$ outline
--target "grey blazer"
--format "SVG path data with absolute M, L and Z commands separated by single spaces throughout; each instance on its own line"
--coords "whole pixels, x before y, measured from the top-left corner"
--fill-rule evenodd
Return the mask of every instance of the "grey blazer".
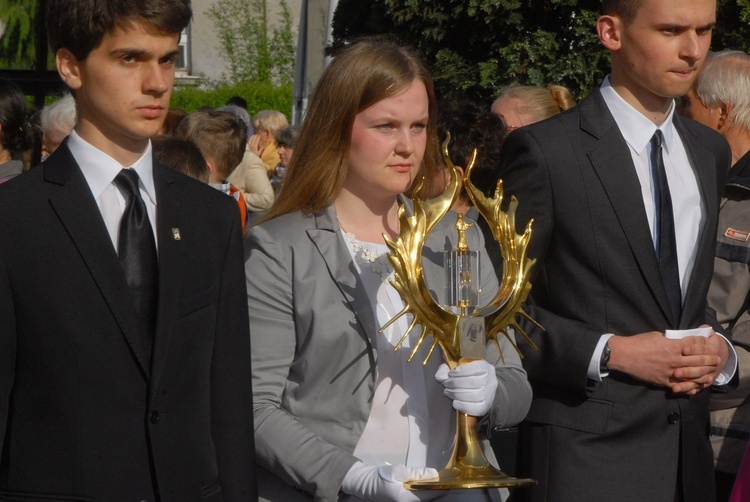
M 252 229 L 246 242 L 246 270 L 252 351 L 255 429 L 258 464 L 269 472 L 259 476 L 260 498 L 268 500 L 340 500 L 339 488 L 346 473 L 357 460 L 352 454 L 366 424 L 377 380 L 376 325 L 371 304 L 360 281 L 339 228 L 334 207 L 330 207 L 321 213 L 310 216 L 297 212 L 275 218 Z M 501 336 L 501 347 L 506 361 L 503 365 L 493 343 L 488 346 L 486 359 L 496 366 L 499 384 L 494 407 L 488 417 L 490 428 L 512 426 L 524 418 L 531 400 L 531 390 L 518 356 L 510 343 Z M 456 214 L 451 213 L 438 224 L 428 240 L 423 253 L 423 269 L 428 283 L 443 284 L 442 250 L 454 246 Z M 487 303 L 497 289 L 497 280 L 489 265 L 482 274 L 482 304 Z M 484 249 L 481 234 L 474 225 L 466 235 L 472 249 Z M 445 292 L 435 289 L 434 294 L 439 301 L 445 302 Z M 488 456 L 494 459 L 490 447 L 485 447 Z

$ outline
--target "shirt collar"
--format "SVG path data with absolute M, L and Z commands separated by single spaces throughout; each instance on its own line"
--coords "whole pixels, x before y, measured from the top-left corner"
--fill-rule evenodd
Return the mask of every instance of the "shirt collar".
M 627 144 L 639 155 L 643 153 L 657 129 L 661 130 L 664 137 L 664 147 L 667 153 L 672 151 L 675 132 L 673 120 L 675 110 L 674 99 L 672 102 L 669 113 L 663 123 L 657 127 L 654 123 L 624 100 L 612 86 L 608 75 L 600 87 L 600 92 L 620 131 Z
M 210 186 L 226 194 L 230 195 L 231 193 L 231 185 L 228 181 L 223 183 L 209 183 Z
M 156 195 L 153 174 L 153 163 L 152 150 L 150 140 L 142 156 L 130 166 L 123 166 L 113 158 L 87 142 L 73 129 L 70 134 L 67 145 L 71 153 L 78 164 L 90 188 L 95 199 L 99 198 L 104 191 L 124 167 L 134 168 L 138 174 L 143 188 L 154 205 L 156 205 Z

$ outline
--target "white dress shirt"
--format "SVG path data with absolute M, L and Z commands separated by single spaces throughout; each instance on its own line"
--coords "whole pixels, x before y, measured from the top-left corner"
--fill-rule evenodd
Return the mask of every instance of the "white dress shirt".
M 153 175 L 152 153 L 150 141 L 144 154 L 131 166 L 123 166 L 117 161 L 81 138 L 74 129 L 70 134 L 68 141 L 68 148 L 78 164 L 95 199 L 100 211 L 115 250 L 118 251 L 119 231 L 120 223 L 127 201 L 125 196 L 113 181 L 122 169 L 126 167 L 134 169 L 140 178 L 139 188 L 147 209 L 148 216 L 154 233 L 155 242 L 158 250 L 158 240 L 155 229 L 156 215 L 156 196 Z
M 694 268 L 700 234 L 706 222 L 706 209 L 700 195 L 700 190 L 695 169 L 691 164 L 683 141 L 673 123 L 674 101 L 665 120 L 658 126 L 624 100 L 612 87 L 608 76 L 600 87 L 600 92 L 622 135 L 628 146 L 636 173 L 640 182 L 642 198 L 654 246 L 656 242 L 656 218 L 650 162 L 651 147 L 650 142 L 657 129 L 661 131 L 664 137 L 662 155 L 672 200 L 680 282 L 683 301 Z M 589 365 L 588 377 L 600 381 L 609 373 L 600 371 L 601 354 L 607 341 L 613 334 L 605 334 L 599 341 Z M 722 372 L 716 379 L 715 385 L 727 384 L 736 369 L 736 353 L 728 340 L 729 358 Z
M 404 465 L 415 467 L 432 467 L 440 470 L 445 466 L 453 450 L 455 414 L 451 400 L 444 395 L 444 386 L 433 377 L 443 360 L 437 350 L 425 365 L 421 364 L 429 350 L 430 342 L 424 341 L 411 363 L 407 360 L 421 333 L 421 328 L 415 327 L 398 350 L 394 350 L 413 318 L 409 315 L 400 318 L 382 333 L 376 332 L 369 335 L 376 340 L 378 377 L 369 417 L 353 454 L 367 466 Z M 379 329 L 403 309 L 404 304 L 398 293 L 388 280 L 393 275 L 384 258 L 389 251 L 386 245 L 360 241 L 342 230 L 355 266 L 372 305 Z M 440 493 L 433 499 L 442 502 L 483 502 L 491 499 L 485 490 L 453 490 Z M 356 501 L 361 500 L 353 496 L 349 500 Z M 362 253 L 368 256 L 363 261 Z

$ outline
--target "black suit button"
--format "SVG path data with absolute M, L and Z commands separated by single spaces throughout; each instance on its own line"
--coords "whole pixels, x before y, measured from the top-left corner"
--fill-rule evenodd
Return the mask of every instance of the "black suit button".
M 160 415 L 158 411 L 151 411 L 149 415 L 149 420 L 152 424 L 156 424 L 158 423 L 160 419 Z
M 679 413 L 675 412 L 669 413 L 669 414 L 667 418 L 669 424 L 675 424 L 679 421 L 680 417 Z

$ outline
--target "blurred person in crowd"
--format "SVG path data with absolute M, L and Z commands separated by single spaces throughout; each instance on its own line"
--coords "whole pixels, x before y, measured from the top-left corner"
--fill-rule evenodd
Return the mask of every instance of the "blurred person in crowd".
M 716 311 L 717 320 L 731 333 L 739 364 L 739 387 L 727 393 L 714 393 L 711 397 L 711 440 L 714 452 L 717 488 L 717 500 L 724 501 L 728 499 L 750 435 L 750 295 L 750 56 L 740 51 L 724 51 L 709 55 L 702 70 L 687 93 L 681 101 L 677 111 L 717 131 L 728 141 L 732 155 L 732 165 L 721 201 L 712 281 L 708 294 L 708 305 Z
M 275 139 L 275 134 L 279 131 L 289 126 L 288 122 L 284 114 L 275 110 L 262 110 L 254 116 L 252 122 L 254 133 L 249 141 L 250 149 L 263 160 L 267 170 L 267 175 L 269 179 L 272 177 L 275 168 L 278 164 L 280 160 L 278 152 L 278 146 Z
M 295 125 L 278 131 L 275 136 L 279 151 L 280 160 L 275 169 L 273 177 L 271 179 L 271 183 L 276 194 L 278 194 L 284 179 L 286 176 L 289 164 L 291 160 L 294 149 L 296 146 L 299 134 L 299 129 Z
M 234 105 L 239 107 L 245 110 L 246 112 L 248 109 L 248 105 L 246 100 L 240 96 L 232 96 L 227 100 L 226 105 Z
M 227 180 L 242 160 L 246 145 L 247 131 L 245 124 L 231 112 L 211 111 L 213 112 L 196 112 L 188 115 L 180 124 L 176 132 L 176 137 L 192 142 L 198 147 L 204 158 L 209 172 L 209 185 L 232 197 L 237 203 L 243 229 L 246 229 L 248 219 L 246 203 L 240 190 Z
M 532 86 L 513 86 L 504 90 L 491 106 L 491 110 L 503 119 L 507 128 L 506 134 L 520 127 L 540 121 L 574 107 L 576 104 L 570 92 L 566 87 L 559 85 L 550 85 L 546 87 Z
M 635 500 L 705 502 L 716 498 L 709 435 L 709 397 L 712 387 L 728 384 L 735 374 L 736 356 L 705 300 L 711 280 L 720 196 L 731 157 L 727 142 L 715 131 L 675 114 L 674 99 L 686 93 L 706 56 L 716 20 L 716 0 L 604 0 L 596 26 L 600 42 L 611 56 L 611 74 L 585 100 L 565 112 L 510 132 L 502 147 L 500 173 L 507 200 L 517 197 L 516 228 L 521 232 L 533 218 L 533 233 L 528 254 L 535 262 L 528 313 L 544 330 L 521 319 L 521 324 L 539 350 L 518 339 L 535 398 L 521 430 L 521 468 L 540 484 L 514 493 L 533 501 L 556 500 L 631 502 Z
M 470 100 L 454 100 L 449 102 L 440 102 L 438 108 L 438 135 L 442 142 L 449 132 L 451 136 L 448 148 L 450 157 L 460 176 L 464 175 L 465 169 L 472 158 L 473 150 L 477 149 L 477 156 L 471 179 L 472 183 L 488 197 L 493 197 L 498 177 L 497 171 L 499 164 L 501 146 L 505 135 L 505 124 L 499 116 Z M 503 266 L 499 247 L 492 234 L 492 230 L 474 207 L 465 188 L 451 209 L 478 223 L 484 234 L 488 260 L 482 266 L 490 266 L 501 273 Z M 450 181 L 448 166 L 442 165 L 436 181 L 436 192 L 442 192 Z
M 155 136 L 151 139 L 155 158 L 164 165 L 204 183 L 209 184 L 209 172 L 207 164 L 200 150 L 193 142 L 168 136 Z
M 253 214 L 260 213 L 269 209 L 273 203 L 275 194 L 267 173 L 266 167 L 262 160 L 250 147 L 250 136 L 246 142 L 244 153 L 241 162 L 229 175 L 228 181 L 239 190 L 244 198 L 249 219 L 252 220 Z M 228 105 L 217 108 L 217 111 L 229 111 L 244 122 L 250 132 L 252 128 L 250 117 L 246 110 L 236 105 Z
M 51 104 L 44 107 L 41 112 L 40 117 L 40 124 L 42 132 L 42 161 L 57 149 L 64 139 L 69 135 L 75 124 L 77 119 L 75 100 L 70 93 L 66 94 Z
M 216 108 L 216 111 L 223 112 L 229 112 L 233 114 L 238 118 L 243 121 L 248 131 L 248 141 L 252 134 L 252 124 L 250 116 L 246 109 L 243 108 L 234 104 L 228 104 L 223 106 Z
M 30 123 L 31 113 L 27 106 L 26 98 L 16 84 L 8 80 L 0 79 L 0 184 L 21 174 L 25 168 L 22 158 L 22 153 L 31 148 L 32 140 L 32 128 Z
M 173 137 L 174 136 L 179 125 L 183 119 L 187 116 L 187 112 L 180 109 L 170 108 L 167 112 L 164 122 L 159 132 L 160 135 Z
M 499 499 L 499 490 L 406 491 L 404 480 L 435 477 L 451 455 L 455 426 L 454 409 L 484 418 L 490 428 L 514 425 L 525 416 L 531 395 L 518 355 L 507 338 L 500 336 L 504 362 L 494 343 L 488 343 L 486 357 L 450 370 L 435 354 L 422 366 L 430 344 L 420 346 L 411 365 L 406 362 L 421 333 L 418 328 L 407 337 L 401 350 L 393 351 L 409 324 L 403 317 L 380 334 L 379 329 L 403 308 L 403 302 L 388 280 L 391 275 L 383 234 L 397 238 L 399 206 L 411 212 L 411 200 L 403 196 L 423 175 L 428 191 L 438 169 L 437 113 L 432 82 L 424 65 L 411 50 L 389 39 L 368 39 L 344 46 L 324 72 L 313 94 L 281 194 L 263 222 L 253 227 L 246 241 L 248 252 L 246 267 L 253 364 L 254 405 L 259 464 L 267 473 L 259 477 L 260 499 L 273 501 L 338 500 L 418 501 L 431 499 L 473 501 Z M 446 245 L 457 246 L 456 213 L 448 213 L 426 240 L 422 265 L 427 281 L 442 283 L 445 273 L 442 251 Z M 479 303 L 487 303 L 499 285 L 489 267 L 478 279 L 482 293 Z M 472 225 L 465 234 L 471 249 L 483 248 L 482 234 Z M 435 287 L 437 300 L 447 304 L 444 288 Z M 492 462 L 492 450 L 484 448 Z
M 76 99 L 77 123 L 66 140 L 40 165 L 0 186 L 0 235 L 11 236 L 0 241 L 0 499 L 36 501 L 179 502 L 205 500 L 242 502 L 256 499 L 250 352 L 243 272 L 242 236 L 235 202 L 215 190 L 160 164 L 153 156 L 150 138 L 159 131 L 169 106 L 180 34 L 193 16 L 188 0 L 50 0 L 47 33 L 60 77 Z

